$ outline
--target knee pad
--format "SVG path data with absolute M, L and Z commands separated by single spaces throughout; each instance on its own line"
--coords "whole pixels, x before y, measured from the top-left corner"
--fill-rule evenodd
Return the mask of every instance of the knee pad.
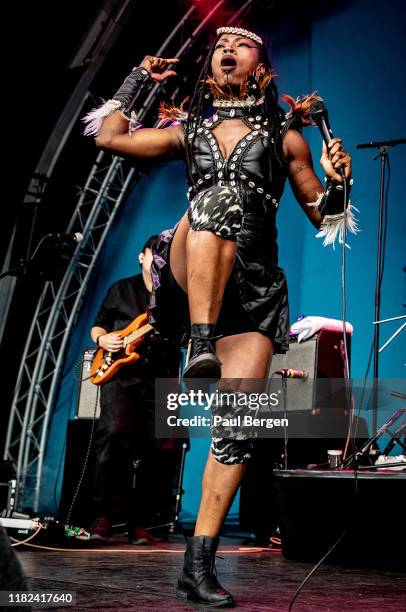
M 191 229 L 198 231 L 210 231 L 221 238 L 235 241 L 241 229 L 243 210 L 241 200 L 236 190 L 229 187 L 212 186 L 199 192 L 190 203 L 188 211 L 188 216 Z
M 252 439 L 240 440 L 229 438 L 212 438 L 212 441 L 210 451 L 213 457 L 220 463 L 230 465 L 242 464 L 246 463 L 251 459 L 254 442 Z
M 211 436 L 212 434 L 211 453 L 214 458 L 221 463 L 226 464 L 243 464 L 250 460 L 255 438 L 255 433 L 251 428 L 247 428 L 243 425 L 244 419 L 244 415 L 247 411 L 246 406 L 240 406 L 234 400 L 235 389 L 221 388 L 221 399 L 220 403 L 213 404 L 212 411 Z

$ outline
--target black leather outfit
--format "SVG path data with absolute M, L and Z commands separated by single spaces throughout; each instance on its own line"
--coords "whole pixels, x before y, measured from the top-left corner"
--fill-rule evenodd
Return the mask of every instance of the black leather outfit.
M 193 146 L 193 160 L 188 195 L 190 201 L 202 190 L 215 185 L 223 187 L 227 186 L 236 190 L 242 203 L 243 213 L 241 229 L 237 237 L 237 254 L 232 274 L 228 282 L 216 331 L 220 335 L 230 335 L 247 331 L 259 331 L 272 338 L 276 352 L 286 352 L 288 348 L 289 319 L 287 286 L 284 272 L 278 265 L 276 214 L 284 188 L 287 172 L 286 164 L 282 165 L 270 153 L 268 145 L 268 119 L 260 106 L 247 109 L 218 109 L 212 118 L 204 120 L 196 135 Z M 186 296 L 173 279 L 169 267 L 169 249 L 176 228 L 162 232 L 153 252 L 154 258 L 152 267 L 153 285 L 153 295 L 149 312 L 151 323 L 164 335 L 173 335 L 174 325 L 177 330 L 182 323 L 181 311 L 186 322 L 188 313 Z M 224 159 L 213 130 L 220 122 L 232 118 L 239 118 L 252 130 L 238 141 L 228 159 Z M 287 121 L 283 127 L 285 133 L 289 126 Z M 171 312 L 171 317 L 167 316 L 168 308 Z

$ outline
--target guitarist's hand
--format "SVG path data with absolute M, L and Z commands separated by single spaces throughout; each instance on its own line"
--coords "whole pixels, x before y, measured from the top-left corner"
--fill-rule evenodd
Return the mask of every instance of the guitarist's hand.
M 123 346 L 123 340 L 119 334 L 113 332 L 109 333 L 100 336 L 98 342 L 100 347 L 107 351 L 112 352 L 118 352 Z

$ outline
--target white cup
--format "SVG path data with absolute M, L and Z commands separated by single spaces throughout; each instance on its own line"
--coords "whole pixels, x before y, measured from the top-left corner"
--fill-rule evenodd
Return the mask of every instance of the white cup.
M 341 459 L 343 454 L 343 450 L 327 450 L 328 457 L 328 461 L 330 469 L 338 469 L 341 463 Z

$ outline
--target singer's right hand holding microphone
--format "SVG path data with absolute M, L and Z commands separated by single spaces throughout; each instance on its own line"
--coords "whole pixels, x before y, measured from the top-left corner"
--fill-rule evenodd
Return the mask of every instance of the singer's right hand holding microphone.
M 323 142 L 322 154 L 320 162 L 325 172 L 326 176 L 335 182 L 342 182 L 343 180 L 342 176 L 340 173 L 340 168 L 344 168 L 346 178 L 350 179 L 352 171 L 351 162 L 351 157 L 342 145 L 342 139 L 338 138 L 333 138 L 328 146 Z

